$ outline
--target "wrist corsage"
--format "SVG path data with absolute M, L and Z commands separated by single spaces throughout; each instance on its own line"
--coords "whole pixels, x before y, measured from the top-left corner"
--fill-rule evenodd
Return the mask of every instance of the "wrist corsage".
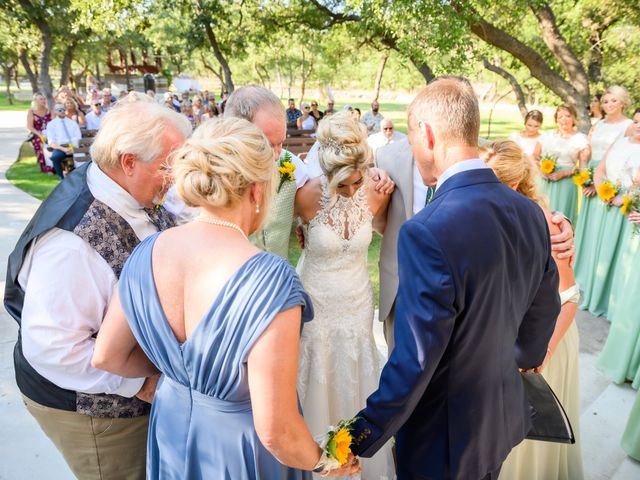
M 352 453 L 351 446 L 353 439 L 351 434 L 354 424 L 358 417 L 347 420 L 342 420 L 335 426 L 330 427 L 321 444 L 323 454 L 314 471 L 318 471 L 327 472 L 341 467 L 346 463 L 350 453 Z

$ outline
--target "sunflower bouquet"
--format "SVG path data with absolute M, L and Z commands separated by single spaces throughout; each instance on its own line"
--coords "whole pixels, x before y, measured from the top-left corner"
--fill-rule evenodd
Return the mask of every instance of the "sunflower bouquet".
M 341 421 L 335 426 L 330 427 L 321 445 L 326 461 L 323 466 L 325 471 L 329 471 L 344 466 L 351 452 L 351 445 L 353 440 L 352 433 L 353 425 L 358 418 L 357 417 L 350 419 Z
M 278 194 L 286 181 L 294 181 L 294 172 L 296 168 L 295 164 L 293 163 L 291 153 L 286 150 L 278 163 L 278 171 L 280 175 L 280 181 L 277 190 Z
M 576 185 L 580 187 L 589 187 L 593 185 L 593 178 L 594 168 L 588 168 L 583 170 L 577 170 L 573 176 L 573 180 Z
M 620 209 L 621 214 L 626 216 L 628 214 L 635 211 L 640 211 L 640 191 L 636 190 L 626 192 L 623 196 L 623 200 Z M 634 224 L 632 229 L 633 235 L 637 235 L 640 231 L 640 224 Z
M 599 198 L 604 202 L 608 204 L 617 196 L 621 189 L 611 181 L 605 181 L 596 187 L 596 191 Z
M 540 159 L 539 163 L 540 171 L 545 175 L 549 175 L 553 173 L 556 169 L 556 165 L 557 157 L 553 155 L 549 154 L 543 154 Z

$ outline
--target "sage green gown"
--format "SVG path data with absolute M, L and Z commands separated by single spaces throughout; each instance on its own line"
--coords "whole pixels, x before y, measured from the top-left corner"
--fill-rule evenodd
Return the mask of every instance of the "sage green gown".
M 582 196 L 578 220 L 575 229 L 576 260 L 574 267 L 574 274 L 578 285 L 584 290 L 590 290 L 598 251 L 602 234 L 603 221 L 606 207 L 596 195 L 590 197 Z M 592 168 L 594 172 L 610 146 L 619 138 L 623 136 L 632 120 L 626 119 L 617 123 L 608 123 L 604 121 L 599 121 L 593 126 L 591 136 L 591 159 L 588 164 L 588 168 Z
M 580 308 L 588 311 L 597 316 L 604 316 L 611 320 L 612 318 L 609 312 L 609 301 L 613 291 L 612 286 L 616 273 L 624 238 L 628 237 L 629 223 L 621 213 L 618 207 L 605 205 L 600 232 L 593 270 L 589 282 L 582 286 L 583 296 L 583 301 Z M 619 184 L 622 190 L 630 186 L 634 168 L 640 166 L 640 144 L 631 143 L 628 138 L 624 137 L 616 141 L 611 147 L 606 159 L 606 179 L 615 184 Z
M 587 136 L 579 132 L 567 138 L 563 138 L 558 131 L 545 131 L 540 138 L 542 156 L 551 155 L 556 158 L 556 172 L 572 170 L 577 166 L 579 152 L 588 146 Z M 550 181 L 540 177 L 539 188 L 540 194 L 546 199 L 551 210 L 563 213 L 574 224 L 577 217 L 578 195 L 578 189 L 571 176 L 558 181 Z
M 579 335 L 575 320 L 567 330 L 543 372 L 544 377 L 562 404 L 568 416 L 577 442 L 571 445 L 530 440 L 525 440 L 511 450 L 501 469 L 499 480 L 580 480 L 584 477 L 579 438 L 580 403 L 579 392 Z M 579 288 L 575 285 L 560 293 L 562 305 L 568 302 L 578 303 L 579 297 Z
M 640 394 L 637 394 L 623 435 L 621 445 L 625 452 L 634 459 L 640 461 Z

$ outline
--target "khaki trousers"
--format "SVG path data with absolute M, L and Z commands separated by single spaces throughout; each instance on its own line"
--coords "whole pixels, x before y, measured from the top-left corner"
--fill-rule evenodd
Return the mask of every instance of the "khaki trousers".
M 148 428 L 148 416 L 133 418 L 100 418 L 43 406 L 23 396 L 23 400 L 27 409 L 37 421 L 44 432 L 62 454 L 73 473 L 79 480 L 145 480 L 146 444 Z

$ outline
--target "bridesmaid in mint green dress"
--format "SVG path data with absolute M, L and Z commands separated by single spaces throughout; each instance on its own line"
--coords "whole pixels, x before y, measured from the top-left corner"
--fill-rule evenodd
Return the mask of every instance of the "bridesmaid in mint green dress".
M 558 129 L 553 131 L 548 131 L 543 133 L 534 151 L 534 158 L 538 161 L 545 156 L 553 156 L 556 160 L 556 166 L 554 171 L 549 174 L 540 173 L 540 193 L 547 201 L 551 210 L 563 213 L 572 223 L 576 222 L 578 202 L 578 190 L 572 178 L 575 169 L 579 162 L 586 162 L 590 155 L 590 149 L 587 136 L 576 129 L 577 119 L 576 111 L 572 106 L 562 105 L 557 108 L 554 116 Z
M 584 290 L 590 290 L 594 274 L 595 260 L 598 251 L 602 233 L 603 218 L 606 211 L 606 205 L 597 198 L 595 185 L 581 188 L 582 194 L 579 216 L 575 231 L 576 259 L 574 270 L 577 283 Z M 606 118 L 599 121 L 592 127 L 589 137 L 591 148 L 591 160 L 587 163 L 581 162 L 580 169 L 592 168 L 594 172 L 610 146 L 618 139 L 624 136 L 631 122 L 624 114 L 629 105 L 629 95 L 623 87 L 614 86 L 609 88 L 606 93 L 602 96 L 600 104 L 606 113 Z
M 624 221 L 625 225 L 620 244 L 620 253 L 615 269 L 615 276 L 611 290 L 609 312 L 612 323 L 606 343 L 597 361 L 597 367 L 617 384 L 628 380 L 632 381 L 632 388 L 640 388 L 640 314 L 638 310 L 637 292 L 640 292 L 640 235 L 633 233 L 633 223 L 640 221 L 640 213 L 632 212 L 628 214 L 629 221 Z M 623 139 L 635 147 L 635 154 L 629 162 L 627 170 L 633 171 L 636 186 L 640 180 L 640 121 L 640 111 L 637 111 L 631 131 L 631 136 Z
M 613 322 L 614 318 L 609 311 L 610 298 L 613 292 L 612 285 L 615 276 L 619 274 L 619 270 L 628 266 L 620 262 L 620 256 L 623 249 L 623 244 L 629 233 L 629 224 L 621 213 L 619 208 L 622 204 L 624 192 L 632 185 L 634 171 L 640 163 L 640 143 L 636 143 L 635 135 L 631 137 L 623 137 L 616 141 L 611 147 L 594 174 L 594 182 L 597 188 L 607 182 L 617 186 L 620 191 L 617 196 L 608 202 L 601 201 L 605 206 L 598 248 L 593 259 L 593 270 L 590 282 L 583 286 L 583 301 L 581 308 L 587 310 L 596 316 L 605 316 Z M 637 130 L 635 124 L 640 118 L 640 113 L 635 113 L 633 131 Z M 625 286 L 624 291 L 629 292 Z

